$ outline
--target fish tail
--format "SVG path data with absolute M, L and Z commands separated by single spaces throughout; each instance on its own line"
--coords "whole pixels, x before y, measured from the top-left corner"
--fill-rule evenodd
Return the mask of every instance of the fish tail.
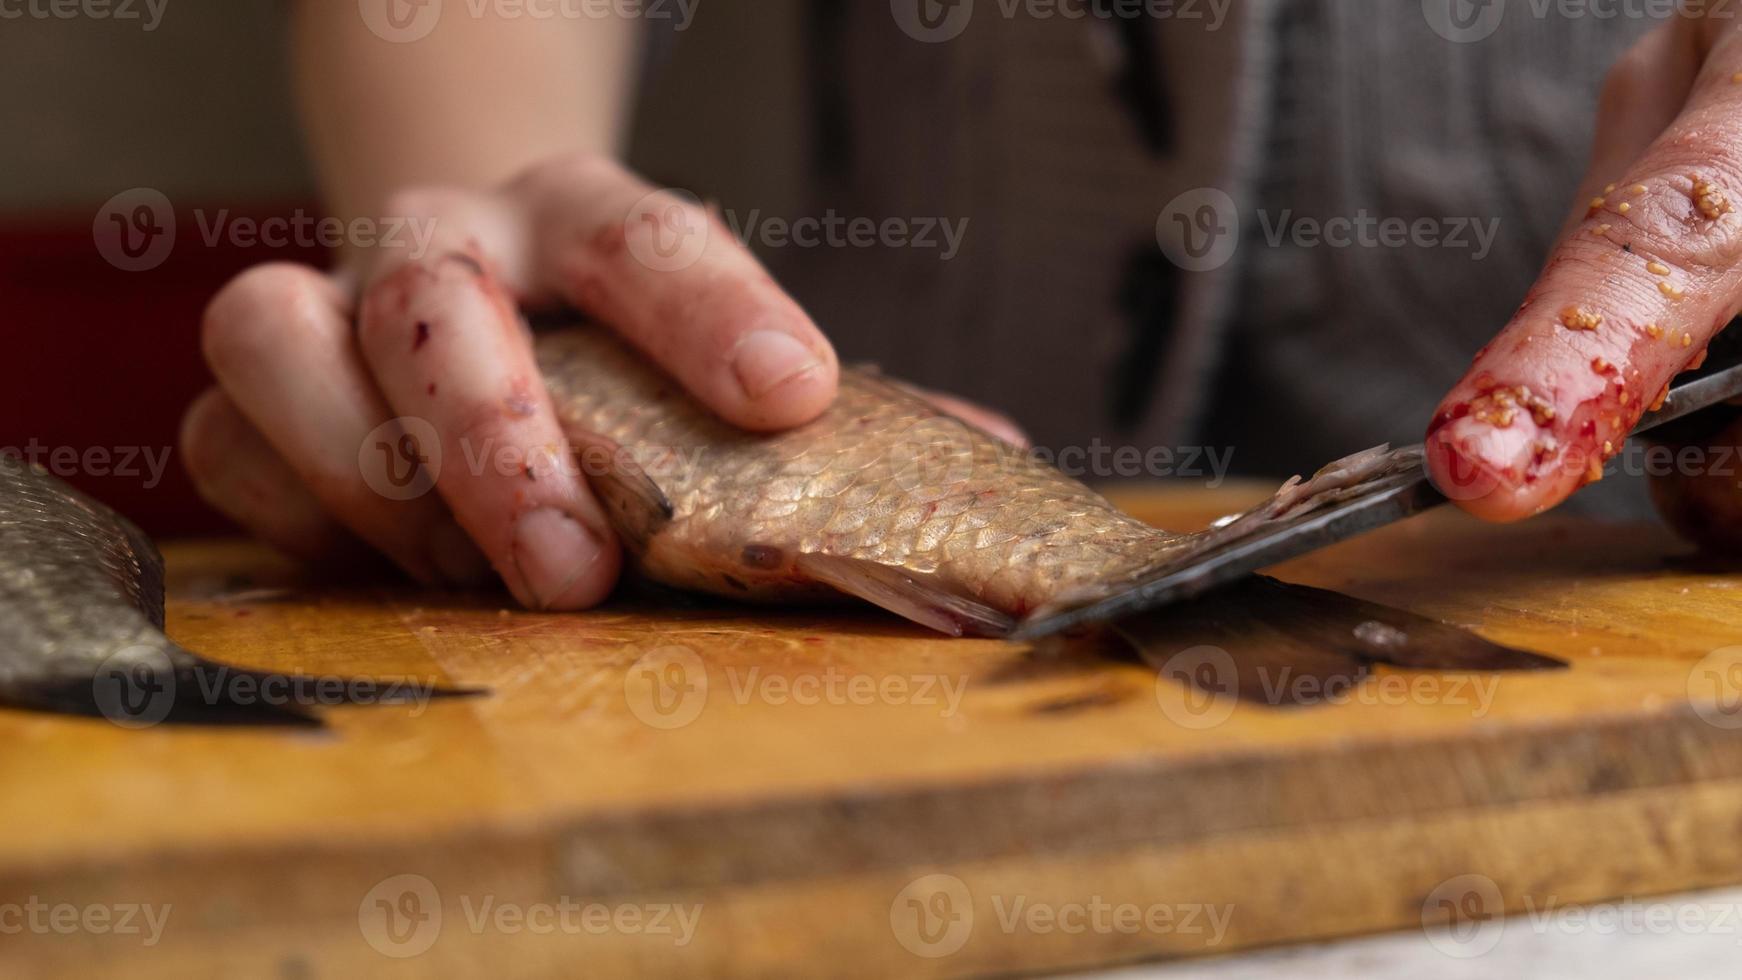
M 0 704 L 26 710 L 104 718 L 124 728 L 148 728 L 159 724 L 194 727 L 246 727 L 320 729 L 326 727 L 316 709 L 347 706 L 420 704 L 430 700 L 477 696 L 489 692 L 471 688 L 444 688 L 428 683 L 278 673 L 234 666 L 197 655 L 165 639 L 160 645 L 141 644 L 124 661 L 108 658 L 88 675 L 38 678 L 0 688 Z

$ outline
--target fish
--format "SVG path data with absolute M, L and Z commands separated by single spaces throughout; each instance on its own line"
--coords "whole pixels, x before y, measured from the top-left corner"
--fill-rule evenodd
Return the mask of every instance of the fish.
M 1146 525 L 1048 463 L 942 410 L 911 388 L 868 367 L 845 370 L 834 404 L 812 423 L 776 435 L 744 432 L 719 420 L 628 346 L 600 327 L 572 326 L 539 334 L 535 352 L 575 461 L 603 503 L 640 576 L 657 585 L 755 602 L 785 604 L 854 597 L 951 636 L 1009 637 L 1023 625 L 1127 591 L 1280 520 L 1292 520 L 1421 465 L 1420 455 L 1377 448 L 1337 461 L 1306 480 L 1292 479 L 1263 504 L 1199 531 L 1179 533 Z M 150 539 L 128 519 L 20 458 L 0 454 L 0 706 L 97 716 L 131 729 L 157 724 L 323 726 L 313 709 L 374 691 L 371 704 L 486 694 L 483 689 L 422 687 L 406 693 L 349 679 L 278 674 L 233 666 L 185 649 L 165 635 L 163 560 Z M 1253 592 L 1238 587 L 1121 625 L 1147 658 L 1171 639 L 1250 636 L 1255 625 L 1294 637 L 1298 670 L 1334 678 L 1357 677 L 1369 662 L 1466 670 L 1539 670 L 1561 662 L 1493 643 L 1466 631 L 1332 593 L 1278 586 Z
M 119 513 L 18 457 L 0 454 L 0 705 L 52 713 L 102 717 L 124 728 L 144 728 L 161 723 L 202 726 L 237 725 L 301 728 L 324 727 L 312 708 L 368 696 L 370 704 L 401 703 L 420 697 L 468 696 L 482 692 L 470 689 L 411 689 L 348 679 L 276 674 L 233 666 L 187 651 L 164 634 L 164 561 L 148 536 Z
M 1422 465 L 1419 450 L 1396 452 L 1383 446 L 1336 461 L 1308 479 L 1293 478 L 1260 505 L 1206 529 L 1185 533 L 1162 530 L 1126 514 L 1094 490 L 1034 454 L 996 438 L 872 368 L 843 369 L 837 399 L 818 419 L 776 435 L 744 432 L 720 420 L 631 348 L 603 328 L 573 324 L 536 334 L 537 361 L 579 469 L 602 500 L 638 574 L 659 585 L 748 601 L 786 604 L 845 594 L 950 636 L 1006 637 L 1049 616 L 1123 593 L 1280 520 L 1293 519 Z M 1424 638 L 1413 651 L 1417 660 L 1541 670 L 1559 662 L 1492 643 L 1452 627 L 1427 632 L 1400 610 L 1395 618 Z M 1319 636 L 1341 616 L 1351 631 L 1385 615 L 1306 600 L 1297 591 L 1288 600 L 1255 603 L 1312 628 Z M 1384 659 L 1387 650 L 1366 650 L 1367 659 Z

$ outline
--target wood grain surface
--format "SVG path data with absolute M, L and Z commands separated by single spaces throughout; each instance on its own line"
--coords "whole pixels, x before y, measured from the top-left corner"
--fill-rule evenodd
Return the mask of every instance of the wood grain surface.
M 1477 955 L 1500 911 L 1742 882 L 1742 575 L 1689 563 L 1666 531 L 1550 518 L 1497 529 L 1448 511 L 1283 566 L 1278 575 L 1410 609 L 1572 661 L 1571 671 L 1480 677 L 1384 670 L 1326 706 L 1284 710 L 1197 696 L 1095 636 L 1029 646 L 939 637 L 872 610 L 768 610 L 634 598 L 588 614 L 544 615 L 503 609 L 499 598 L 322 584 L 249 542 L 171 544 L 169 633 L 186 646 L 240 666 L 492 689 L 488 698 L 325 710 L 325 731 L 123 729 L 107 722 L 0 712 L 0 977 L 124 970 L 136 977 L 271 976 L 951 975 L 1052 970 L 1402 928 L 1452 955 Z M 1250 501 L 1253 487 L 1214 492 L 1128 491 L 1120 501 L 1147 519 L 1184 529 Z

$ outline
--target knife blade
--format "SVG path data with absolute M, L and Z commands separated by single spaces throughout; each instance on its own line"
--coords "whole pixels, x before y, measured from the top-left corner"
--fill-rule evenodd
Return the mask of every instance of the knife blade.
M 1423 465 L 1403 473 L 1390 473 L 1343 501 L 1290 518 L 1183 562 L 1177 570 L 1165 570 L 1127 592 L 1020 624 L 1010 639 L 1033 639 L 1088 624 L 1114 620 L 1169 603 L 1192 598 L 1273 565 L 1316 551 L 1440 506 L 1449 500 L 1429 480 Z M 1715 356 L 1693 376 L 1671 388 L 1661 407 L 1644 415 L 1630 435 L 1635 437 L 1742 395 L 1742 349 L 1720 358 Z M 1399 451 L 1424 456 L 1421 445 Z M 1606 472 L 1612 472 L 1620 463 L 1612 459 Z

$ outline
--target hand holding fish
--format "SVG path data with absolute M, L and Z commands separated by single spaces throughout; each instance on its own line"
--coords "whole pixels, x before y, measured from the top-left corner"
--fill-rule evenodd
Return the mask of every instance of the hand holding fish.
M 1742 194 L 1742 38 L 1731 18 L 1708 15 L 1723 5 L 1697 5 L 1644 38 L 1611 69 L 1600 99 L 1594 152 L 1574 210 L 1539 279 L 1511 320 L 1442 403 L 1427 434 L 1428 464 L 1438 487 L 1462 507 L 1486 519 L 1509 522 L 1546 510 L 1603 474 L 1603 465 L 1621 451 L 1640 416 L 1660 402 L 1675 374 L 1703 364 L 1708 343 L 1742 310 L 1742 216 L 1732 203 Z M 1660 509 L 1686 535 L 1707 544 L 1742 545 L 1742 524 L 1733 471 L 1669 474 L 1654 486 Z M 1742 428 L 1734 425 L 1711 436 L 1715 445 L 1742 446 Z
M 293 265 L 263 265 L 238 277 L 210 304 L 203 327 L 204 351 L 219 384 L 190 407 L 181 437 L 189 467 L 205 498 L 237 522 L 291 554 L 320 560 L 367 542 L 422 582 L 474 585 L 494 569 L 521 603 L 534 608 L 572 609 L 594 605 L 614 587 L 620 565 L 618 539 L 568 453 L 519 308 L 575 307 L 608 325 L 720 419 L 744 430 L 777 431 L 812 420 L 828 407 L 837 389 L 838 366 L 830 344 L 809 317 L 702 205 L 659 192 L 601 156 L 567 156 L 539 165 L 494 192 L 418 191 L 394 196 L 389 211 L 429 223 L 433 238 L 422 256 L 381 248 L 334 277 Z M 430 495 L 385 494 L 368 479 L 370 450 L 380 447 L 384 466 L 416 465 L 436 452 L 442 461 Z M 659 261 L 674 230 L 698 235 L 695 250 L 676 263 Z M 950 410 L 1016 439 L 1007 422 L 947 400 Z
M 593 605 L 612 588 L 619 568 L 618 543 L 583 479 L 561 459 L 565 444 L 516 306 L 572 304 L 610 325 L 720 417 L 747 429 L 774 430 L 808 421 L 830 404 L 838 370 L 830 344 L 810 319 L 727 233 L 710 234 L 692 262 L 656 269 L 638 259 L 664 229 L 626 219 L 653 189 L 604 158 L 578 155 L 540 165 L 495 192 L 417 191 L 394 197 L 389 212 L 434 223 L 433 242 L 421 257 L 382 248 L 336 278 L 289 264 L 258 267 L 235 280 L 210 304 L 203 327 L 203 348 L 220 385 L 191 407 L 182 438 L 197 483 L 214 504 L 255 533 L 296 555 L 325 556 L 354 534 L 424 582 L 471 583 L 493 566 L 522 604 L 542 609 Z M 426 421 L 440 439 L 441 467 L 432 494 L 397 501 L 372 490 L 359 466 L 359 448 L 399 417 Z M 658 204 L 678 224 L 699 230 L 714 219 L 700 207 L 673 195 Z M 518 471 L 503 472 L 499 459 L 521 460 Z M 346 279 L 361 284 L 354 301 Z

